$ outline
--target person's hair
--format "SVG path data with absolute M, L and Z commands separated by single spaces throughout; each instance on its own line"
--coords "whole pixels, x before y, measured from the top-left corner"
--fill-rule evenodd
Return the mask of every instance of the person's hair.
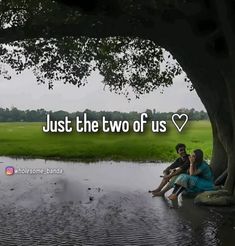
M 177 153 L 179 152 L 177 151 L 181 148 L 186 148 L 186 145 L 182 143 L 178 143 L 175 148 Z
M 197 163 L 201 163 L 203 160 L 203 151 L 201 149 L 197 149 L 193 151 L 195 154 L 195 162 Z

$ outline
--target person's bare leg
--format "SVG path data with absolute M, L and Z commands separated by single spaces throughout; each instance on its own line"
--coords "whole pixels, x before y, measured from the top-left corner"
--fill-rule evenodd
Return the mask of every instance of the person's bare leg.
M 167 197 L 171 200 L 176 200 L 178 196 L 176 195 L 178 194 L 173 193 Z
M 177 199 L 179 194 L 185 190 L 185 187 L 181 186 L 180 185 L 176 183 L 176 184 L 174 188 L 173 193 L 169 196 L 167 197 L 171 200 L 176 200 Z
M 167 180 L 163 178 L 159 186 L 154 190 L 149 191 L 149 192 L 154 193 L 156 192 L 160 192 L 165 185 L 166 185 L 168 181 Z
M 162 196 L 168 191 L 172 188 L 173 188 L 172 185 L 168 184 L 168 185 L 164 187 L 161 191 L 153 192 L 152 191 L 153 197 L 158 196 Z

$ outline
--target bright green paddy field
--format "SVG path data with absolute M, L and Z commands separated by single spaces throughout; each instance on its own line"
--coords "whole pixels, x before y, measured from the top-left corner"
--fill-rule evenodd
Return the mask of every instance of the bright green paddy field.
M 163 133 L 152 133 L 150 125 L 146 125 L 144 133 L 135 133 L 131 131 L 127 133 L 106 133 L 102 132 L 94 133 L 79 133 L 74 129 L 72 133 L 44 133 L 41 128 L 46 124 L 41 122 L 33 123 L 24 122 L 4 123 L 0 123 L 0 156 L 7 156 L 35 158 L 74 160 L 82 161 L 86 162 L 102 160 L 131 161 L 165 161 L 163 162 L 171 161 L 176 157 L 175 146 L 178 143 L 185 143 L 189 153 L 196 148 L 200 148 L 204 151 L 205 159 L 210 159 L 212 150 L 212 133 L 210 121 L 189 121 L 181 132 L 179 133 L 175 127 L 171 122 L 167 122 L 167 132 Z

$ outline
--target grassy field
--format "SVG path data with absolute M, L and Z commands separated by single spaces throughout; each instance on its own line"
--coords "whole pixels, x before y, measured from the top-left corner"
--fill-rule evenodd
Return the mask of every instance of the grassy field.
M 186 126 L 181 133 L 178 133 L 174 126 L 168 122 L 168 129 L 166 133 L 152 133 L 150 129 L 146 129 L 145 133 L 89 133 L 83 134 L 75 132 L 71 133 L 42 133 L 42 127 L 43 123 L 0 123 L 0 155 L 5 156 L 40 157 L 58 159 L 74 159 L 84 161 L 109 160 L 123 160 L 146 161 L 170 161 L 176 157 L 174 146 L 179 142 L 186 143 L 189 154 L 194 148 L 200 148 L 204 151 L 206 160 L 211 157 L 212 145 L 212 135 L 210 122 L 206 121 L 188 122 Z

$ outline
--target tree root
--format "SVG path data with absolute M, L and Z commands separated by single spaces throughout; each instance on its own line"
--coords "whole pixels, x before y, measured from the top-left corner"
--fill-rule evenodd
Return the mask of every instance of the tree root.
M 227 190 L 218 190 L 214 191 L 206 191 L 196 196 L 194 200 L 194 203 L 198 205 L 217 206 L 230 206 L 235 205 L 235 197 L 230 194 Z

